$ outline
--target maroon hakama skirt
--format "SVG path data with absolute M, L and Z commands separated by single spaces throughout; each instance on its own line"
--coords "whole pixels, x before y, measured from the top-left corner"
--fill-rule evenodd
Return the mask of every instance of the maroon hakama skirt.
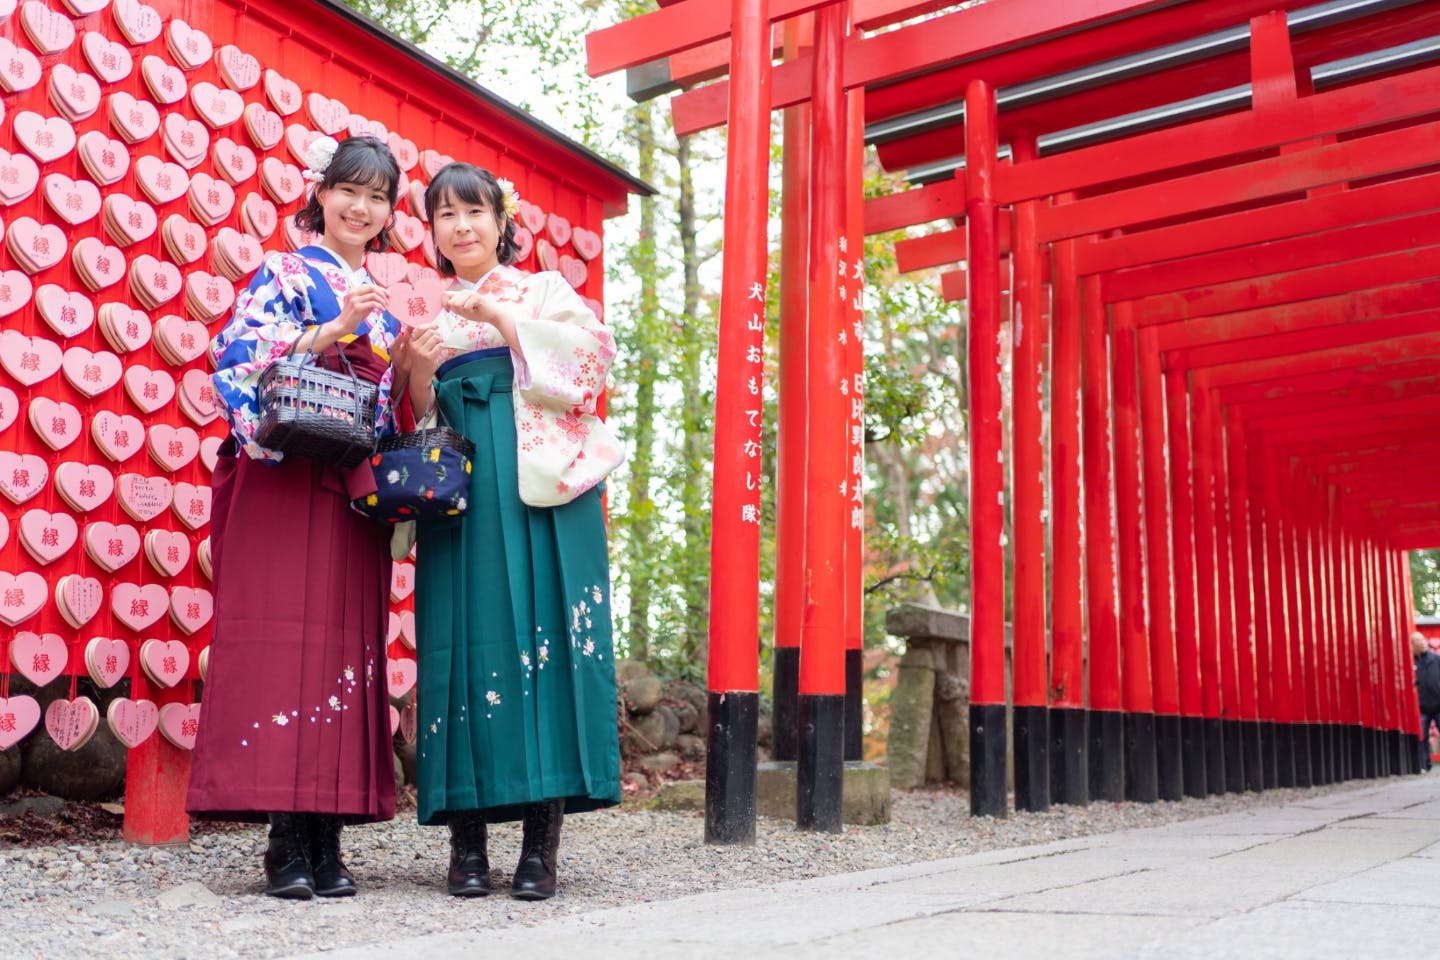
M 208 818 L 263 822 L 270 811 L 340 814 L 349 822 L 389 820 L 395 813 L 394 763 L 386 673 L 386 628 L 390 582 L 389 529 L 352 512 L 340 471 L 296 455 L 275 464 L 222 452 L 214 472 L 211 534 L 215 603 L 214 628 L 186 805 L 189 813 Z M 368 348 L 349 352 L 359 375 L 377 381 L 385 366 Z

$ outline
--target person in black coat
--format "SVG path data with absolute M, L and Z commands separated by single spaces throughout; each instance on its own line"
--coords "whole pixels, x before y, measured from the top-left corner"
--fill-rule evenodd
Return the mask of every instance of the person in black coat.
M 1431 769 L 1430 744 L 1430 728 L 1432 721 L 1440 727 L 1440 657 L 1429 649 L 1426 638 L 1419 631 L 1410 635 L 1415 667 L 1415 676 L 1421 719 L 1421 736 L 1422 768 L 1427 771 Z

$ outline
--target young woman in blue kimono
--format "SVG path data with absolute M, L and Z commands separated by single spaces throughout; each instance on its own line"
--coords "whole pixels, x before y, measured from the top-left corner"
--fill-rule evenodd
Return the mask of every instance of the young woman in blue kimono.
M 232 428 L 213 473 L 212 548 L 215 591 L 214 631 L 187 801 L 189 811 L 201 817 L 270 822 L 269 843 L 263 860 L 268 894 L 289 899 L 352 895 L 357 888 L 340 855 L 341 823 L 388 820 L 394 817 L 395 791 L 385 649 L 390 572 L 389 531 L 349 509 L 369 469 L 347 471 L 257 445 L 257 384 L 262 371 L 286 355 L 308 350 L 334 370 L 343 351 L 358 376 L 379 384 L 378 425 L 384 422 L 393 377 L 388 354 L 400 326 L 386 310 L 387 293 L 370 279 L 362 263 L 367 251 L 385 249 L 385 230 L 395 206 L 400 172 L 391 151 L 378 139 L 354 136 L 337 145 L 327 137 L 312 149 L 306 174 L 316 187 L 295 221 L 302 230 L 322 235 L 318 244 L 268 256 L 212 344 L 213 380 Z
M 394 362 L 409 377 L 409 403 L 420 414 L 434 409 L 476 444 L 467 513 L 459 522 L 419 524 L 415 596 L 418 660 L 418 805 L 422 824 L 449 824 L 452 850 L 446 889 L 456 896 L 481 896 L 491 891 L 485 824 L 522 820 L 522 852 L 512 883 L 512 896 L 533 901 L 554 896 L 562 815 L 616 805 L 621 797 L 606 531 L 599 485 L 624 456 L 596 410 L 614 352 L 613 337 L 558 272 L 526 274 L 513 267 L 515 191 L 482 168 L 457 162 L 437 172 L 425 197 L 441 272 L 456 278 L 436 323 L 406 333 Z

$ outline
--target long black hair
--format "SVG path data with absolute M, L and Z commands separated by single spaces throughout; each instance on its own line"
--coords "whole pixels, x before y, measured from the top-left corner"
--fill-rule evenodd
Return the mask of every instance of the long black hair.
M 437 208 L 446 201 L 468 204 L 482 204 L 488 207 L 501 227 L 497 250 L 498 263 L 508 265 L 514 261 L 518 248 L 515 238 L 516 228 L 515 220 L 504 213 L 504 194 L 494 173 L 470 163 L 452 162 L 438 171 L 426 189 L 425 202 L 427 219 L 433 221 Z M 452 263 L 436 249 L 436 265 L 441 275 L 454 276 L 456 272 Z
M 384 142 L 372 136 L 353 136 L 341 141 L 324 173 L 324 178 L 311 192 L 306 204 L 295 216 L 296 226 L 303 231 L 321 235 L 325 233 L 324 212 L 318 196 L 321 190 L 328 190 L 341 183 L 350 183 L 358 186 L 382 188 L 392 210 L 396 207 L 401 171 L 393 154 Z M 383 252 L 389 248 L 388 230 L 383 230 L 367 243 L 366 251 Z

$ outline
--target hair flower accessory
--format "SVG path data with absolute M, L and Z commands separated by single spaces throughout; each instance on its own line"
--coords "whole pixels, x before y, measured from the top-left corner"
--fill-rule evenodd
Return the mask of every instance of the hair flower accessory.
M 502 195 L 503 211 L 507 219 L 512 219 L 518 214 L 520 197 L 514 186 L 513 182 L 507 179 L 501 178 L 496 180 Z
M 303 178 L 308 181 L 316 183 L 323 182 L 325 173 L 339 145 L 335 139 L 329 136 L 319 136 L 306 148 L 305 157 L 306 168 L 302 173 Z

